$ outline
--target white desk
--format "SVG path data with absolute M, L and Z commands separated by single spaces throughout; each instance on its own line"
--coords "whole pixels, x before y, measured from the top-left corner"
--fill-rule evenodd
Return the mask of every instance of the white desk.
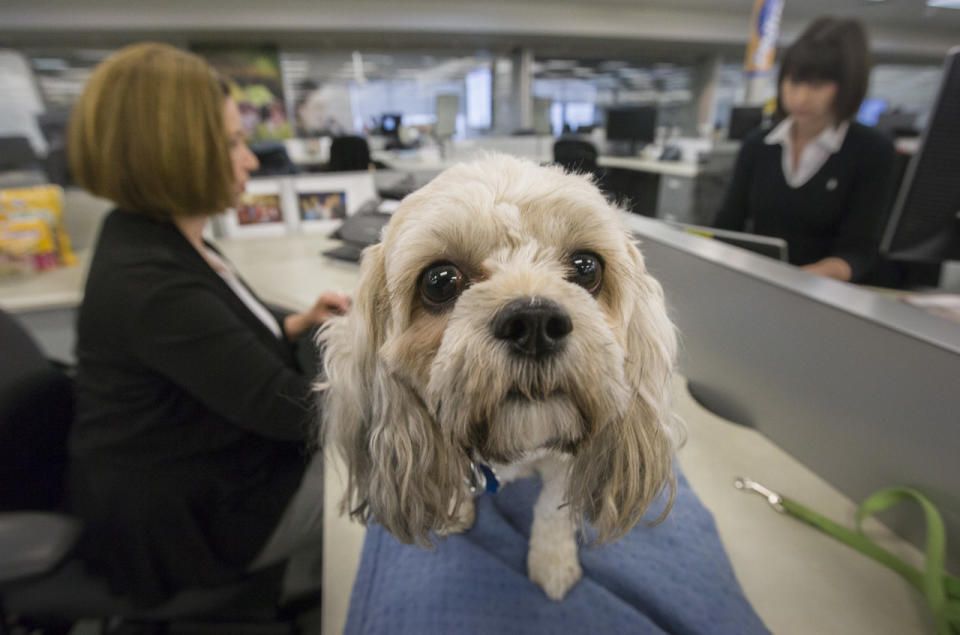
M 460 162 L 470 161 L 483 152 L 498 151 L 523 157 L 539 162 L 552 162 L 552 138 L 550 143 L 540 140 L 537 146 L 535 140 L 523 146 L 506 145 L 502 140 L 498 143 L 476 141 L 450 144 L 443 154 L 435 147 L 412 150 L 387 150 L 373 151 L 370 156 L 396 170 L 413 172 L 432 171 L 439 172 Z M 607 155 L 599 155 L 596 163 L 602 167 L 618 168 L 651 173 L 660 175 L 693 178 L 699 174 L 698 164 L 691 161 L 664 161 L 639 157 L 627 157 Z
M 773 512 L 761 498 L 734 490 L 732 483 L 735 475 L 747 476 L 796 499 L 843 523 L 852 523 L 855 504 L 756 431 L 731 424 L 705 411 L 690 398 L 681 379 L 675 385 L 675 410 L 688 422 L 689 441 L 679 454 L 679 461 L 694 490 L 714 515 L 722 539 L 746 595 L 769 628 L 776 633 L 894 634 L 932 632 L 933 628 L 920 595 L 894 573 L 795 520 Z M 265 300 L 300 308 L 308 307 L 323 289 L 352 290 L 357 280 L 357 266 L 323 258 L 317 254 L 333 243 L 322 234 L 303 234 L 290 237 L 220 240 L 218 244 Z M 324 510 L 323 633 L 337 633 L 342 630 L 365 530 L 339 516 L 336 509 L 343 489 L 342 468 L 336 461 L 328 461 Z M 35 308 L 53 296 L 59 303 L 79 299 L 80 271 L 0 286 L 3 307 L 8 308 L 6 290 L 16 288 L 20 310 Z M 923 559 L 916 549 L 873 521 L 867 530 L 889 549 L 919 566 Z M 36 289 L 35 305 L 31 305 L 31 288 Z
M 497 152 L 530 159 L 539 163 L 552 161 L 553 136 L 518 136 L 516 137 L 492 137 L 453 141 L 446 144 L 443 153 L 437 146 L 430 146 L 413 150 L 380 150 L 371 152 L 373 158 L 386 164 L 392 169 L 410 172 L 433 172 L 437 173 L 458 163 L 470 161 L 487 152 Z
M 64 309 L 71 309 L 79 305 L 82 295 L 83 281 L 89 252 L 85 250 L 76 252 L 78 261 L 76 265 L 38 273 L 8 277 L 0 277 L 0 308 L 12 313 L 22 313 L 32 311 Z
M 663 161 L 655 159 L 649 159 L 638 157 L 622 157 L 606 155 L 600 155 L 597 159 L 597 164 L 602 167 L 617 168 L 677 177 L 693 178 L 697 176 L 699 172 L 697 164 L 689 161 Z
M 437 148 L 428 148 L 420 150 L 387 150 L 373 151 L 370 156 L 375 160 L 384 163 L 392 170 L 417 173 L 422 172 L 438 173 L 466 159 L 462 158 L 453 158 L 446 154 L 441 154 Z

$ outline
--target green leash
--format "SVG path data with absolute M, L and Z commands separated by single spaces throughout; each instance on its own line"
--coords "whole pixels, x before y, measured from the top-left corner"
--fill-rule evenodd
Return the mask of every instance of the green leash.
M 918 491 L 903 487 L 884 489 L 870 496 L 859 505 L 856 515 L 856 531 L 845 527 L 788 498 L 782 496 L 751 480 L 739 477 L 733 483 L 738 489 L 755 492 L 764 497 L 777 512 L 788 514 L 809 524 L 897 572 L 923 594 L 935 618 L 938 635 L 960 635 L 960 579 L 947 574 L 944 569 L 946 538 L 942 518 L 932 503 Z M 908 564 L 874 542 L 863 533 L 862 526 L 863 520 L 907 500 L 913 500 L 920 504 L 926 519 L 926 543 L 925 566 L 923 572 Z

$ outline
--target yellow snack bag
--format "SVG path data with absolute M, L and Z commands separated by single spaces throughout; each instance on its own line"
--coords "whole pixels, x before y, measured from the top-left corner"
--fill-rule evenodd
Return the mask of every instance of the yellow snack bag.
M 24 188 L 0 189 L 0 275 L 44 270 L 66 265 L 75 265 L 76 258 L 71 248 L 69 239 L 63 225 L 63 190 L 60 186 L 45 185 Z

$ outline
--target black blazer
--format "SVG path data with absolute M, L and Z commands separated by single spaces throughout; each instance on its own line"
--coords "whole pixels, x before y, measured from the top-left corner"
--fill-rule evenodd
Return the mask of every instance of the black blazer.
M 184 587 L 222 583 L 240 575 L 265 543 L 302 476 L 305 465 L 309 423 L 313 417 L 309 378 L 301 371 L 285 338 L 277 338 L 246 306 L 171 223 L 152 220 L 138 214 L 115 210 L 104 221 L 89 272 L 77 327 L 77 418 L 70 437 L 71 464 L 68 485 L 71 508 L 85 520 L 84 554 L 91 567 L 108 577 L 115 590 L 129 592 L 140 605 L 159 603 Z
M 891 142 L 878 132 L 856 122 L 851 122 L 842 145 L 807 183 L 797 188 L 789 187 L 782 169 L 782 146 L 764 143 L 769 129 L 754 130 L 743 142 L 735 166 L 732 180 L 714 224 L 718 228 L 742 231 L 752 219 L 753 233 L 784 238 L 788 242 L 790 262 L 801 267 L 829 256 L 842 257 L 850 266 L 854 283 L 862 278 L 874 263 L 895 182 L 891 179 L 894 151 Z

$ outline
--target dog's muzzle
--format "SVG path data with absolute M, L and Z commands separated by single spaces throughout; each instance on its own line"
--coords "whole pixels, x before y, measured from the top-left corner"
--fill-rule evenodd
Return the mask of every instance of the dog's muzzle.
M 566 342 L 566 336 L 574 329 L 569 314 L 561 306 L 552 300 L 536 297 L 523 297 L 511 301 L 496 314 L 492 322 L 492 330 L 495 337 L 509 344 L 512 353 L 539 360 L 561 351 Z

